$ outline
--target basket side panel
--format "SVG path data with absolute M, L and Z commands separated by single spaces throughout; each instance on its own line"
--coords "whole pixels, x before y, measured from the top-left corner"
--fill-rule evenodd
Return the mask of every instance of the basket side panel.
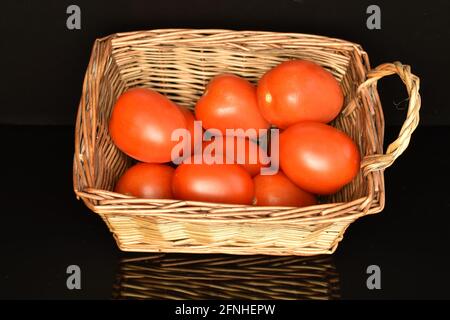
M 246 78 L 255 84 L 266 71 L 285 60 L 294 59 L 302 59 L 313 60 L 328 69 L 339 81 L 343 78 L 350 60 L 350 52 L 346 50 L 338 51 L 326 47 L 301 45 L 282 48 L 271 43 L 252 46 L 250 42 L 241 42 L 236 39 L 229 39 L 213 45 L 204 42 L 198 43 L 193 40 L 177 44 L 162 41 L 149 43 L 116 41 L 113 50 L 114 59 L 119 67 L 122 78 L 125 82 L 127 87 L 142 86 L 152 88 L 164 94 L 177 103 L 192 109 L 198 99 L 202 95 L 207 84 L 211 78 L 218 74 L 225 73 L 232 73 Z
M 123 251 L 168 252 L 213 253 L 247 254 L 296 255 L 308 255 L 332 253 L 346 229 L 353 219 L 347 219 L 330 223 L 306 224 L 300 224 L 285 222 L 279 222 L 274 224 L 262 223 L 242 223 L 238 221 L 231 221 L 227 223 L 214 223 L 214 221 L 204 223 L 188 222 L 152 217 L 112 215 L 107 216 L 108 223 L 114 232 L 119 246 Z
M 82 95 L 78 111 L 75 137 L 74 174 L 74 188 L 77 193 L 86 191 L 92 188 L 107 190 L 112 190 L 117 179 L 129 165 L 130 159 L 114 146 L 108 132 L 108 123 L 113 106 L 117 98 L 125 89 L 124 81 L 120 78 L 119 70 L 112 57 L 110 40 L 106 38 L 95 42 L 90 61 L 85 77 Z M 88 200 L 95 203 L 95 199 L 89 197 Z
M 345 107 L 341 113 L 332 124 L 347 133 L 359 147 L 361 159 L 370 155 L 382 153 L 383 145 L 384 120 L 383 114 L 377 92 L 370 92 L 367 90 L 360 92 L 359 87 L 366 79 L 367 72 L 371 69 L 365 52 L 355 50 L 352 54 L 346 73 L 342 80 L 341 85 L 344 91 L 345 97 Z M 378 172 L 372 172 L 365 177 L 361 169 L 358 176 L 349 184 L 328 199 L 331 202 L 342 202 L 365 197 L 367 198 L 360 210 L 368 211 L 373 207 L 379 208 L 384 196 L 384 182 L 382 173 Z

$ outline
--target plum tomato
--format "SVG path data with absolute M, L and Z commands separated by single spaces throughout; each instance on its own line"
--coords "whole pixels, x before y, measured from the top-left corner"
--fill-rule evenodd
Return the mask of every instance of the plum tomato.
M 331 73 L 317 64 L 306 60 L 291 60 L 282 63 L 265 73 L 258 83 L 257 90 L 258 105 L 262 114 L 267 121 L 282 129 L 286 128 L 291 125 L 303 121 L 315 121 L 327 123 L 334 119 L 339 113 L 342 107 L 344 99 L 342 90 L 338 82 Z
M 113 141 L 118 148 L 128 155 L 142 162 L 157 163 L 163 163 L 171 160 L 171 154 L 172 148 L 179 142 L 171 140 L 172 132 L 176 129 L 182 128 L 186 129 L 187 125 L 185 117 L 176 104 L 171 101 L 167 98 L 153 90 L 145 88 L 133 88 L 122 94 L 117 101 L 114 107 L 109 124 L 109 129 L 110 135 Z
M 172 179 L 174 171 L 174 168 L 164 164 L 139 163 L 126 170 L 125 172 L 118 181 L 115 187 L 115 192 L 133 196 L 140 198 L 159 199 L 173 199 L 172 188 Z
M 195 108 L 195 113 L 197 120 L 201 120 L 204 128 L 209 129 L 213 128 L 219 130 L 226 135 L 226 129 L 254 129 L 256 130 L 269 128 L 270 124 L 262 117 L 257 104 L 256 91 L 255 86 L 245 79 L 235 75 L 229 74 L 223 74 L 215 77 L 209 82 L 203 95 L 198 101 Z
M 183 163 L 176 168 L 172 182 L 172 188 L 174 195 L 177 199 L 197 201 L 237 204 L 252 204 L 254 193 L 254 188 L 252 179 L 246 170 L 239 165 L 235 164 L 207 164 Z
M 302 207 L 317 204 L 316 197 L 312 194 L 303 190 L 290 181 L 283 172 L 279 171 L 276 175 L 258 175 L 253 178 L 255 190 L 255 199 L 254 204 L 258 206 L 285 206 Z
M 357 146 L 351 138 L 343 132 L 335 128 L 325 124 L 316 122 L 301 122 L 286 129 L 280 136 L 280 164 L 281 168 L 288 178 L 301 188 L 312 193 L 319 194 L 330 194 L 334 193 L 347 184 L 358 174 L 360 167 L 360 154 Z

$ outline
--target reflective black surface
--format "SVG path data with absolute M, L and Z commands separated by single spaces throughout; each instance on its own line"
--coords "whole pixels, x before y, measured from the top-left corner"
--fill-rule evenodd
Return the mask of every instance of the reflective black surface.
M 447 149 L 450 136 L 450 127 L 420 127 L 414 135 L 410 147 L 386 173 L 386 208 L 382 213 L 362 218 L 350 226 L 336 253 L 332 256 L 308 258 L 294 257 L 239 257 L 220 255 L 156 255 L 123 253 L 118 250 L 112 237 L 101 219 L 76 200 L 72 190 L 73 127 L 0 126 L 2 182 L 0 186 L 1 215 L 0 247 L 1 251 L 0 276 L 0 298 L 31 298 L 94 299 L 127 298 L 133 296 L 156 298 L 182 297 L 215 298 L 238 298 L 245 294 L 249 297 L 306 299 L 311 298 L 373 299 L 408 298 L 450 298 L 449 252 L 450 198 L 448 194 L 448 170 L 450 162 Z M 66 267 L 77 264 L 81 269 L 81 290 L 68 290 L 66 286 Z M 366 268 L 370 265 L 378 265 L 381 270 L 381 290 L 368 290 Z M 386 141 L 392 141 L 399 128 L 387 128 Z
M 216 255 L 166 254 L 153 254 L 121 259 L 113 292 L 113 299 L 179 299 L 188 300 L 235 299 L 239 300 L 248 299 L 265 300 L 269 299 L 282 300 L 300 299 L 309 300 L 321 300 L 340 299 L 339 277 L 331 256 L 302 257 L 250 256 Z

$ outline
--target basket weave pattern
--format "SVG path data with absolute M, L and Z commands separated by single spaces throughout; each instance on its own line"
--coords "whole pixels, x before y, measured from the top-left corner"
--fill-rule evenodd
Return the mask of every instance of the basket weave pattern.
M 89 208 L 100 215 L 113 233 L 120 249 L 126 251 L 293 255 L 311 255 L 334 252 L 347 227 L 359 217 L 382 211 L 385 201 L 383 172 L 407 147 L 412 133 L 418 124 L 420 103 L 419 79 L 411 73 L 409 66 L 397 62 L 385 64 L 371 70 L 367 55 L 359 45 L 342 40 L 310 35 L 288 33 L 212 30 L 165 29 L 117 34 L 96 40 L 85 78 L 76 124 L 74 166 L 74 191 Z M 210 79 L 217 74 L 228 72 L 242 76 L 255 83 L 268 69 L 288 59 L 305 59 L 314 61 L 327 69 L 340 81 L 345 97 L 345 106 L 333 125 L 350 135 L 360 148 L 362 161 L 360 173 L 353 181 L 336 194 L 322 199 L 321 204 L 305 208 L 248 206 L 174 200 L 139 199 L 112 192 L 117 179 L 134 162 L 114 146 L 108 132 L 108 122 L 116 99 L 128 88 L 139 86 L 152 88 L 166 95 L 175 102 L 192 109 Z M 409 97 L 407 118 L 397 139 L 383 152 L 384 118 L 376 87 L 380 78 L 394 73 L 399 75 L 406 87 Z

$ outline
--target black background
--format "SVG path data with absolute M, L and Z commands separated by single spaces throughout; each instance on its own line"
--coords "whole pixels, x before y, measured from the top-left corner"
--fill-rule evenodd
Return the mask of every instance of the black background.
M 249 0 L 172 0 L 156 1 L 134 0 L 106 1 L 30 1 L 21 0 L 2 2 L 2 17 L 0 21 L 2 58 L 1 62 L 2 82 L 0 98 L 0 123 L 73 125 L 81 90 L 81 85 L 93 42 L 97 38 L 118 32 L 160 28 L 224 28 L 240 30 L 262 30 L 309 33 L 341 38 L 361 44 L 368 53 L 372 66 L 397 60 L 412 66 L 413 72 L 421 77 L 424 106 L 422 116 L 422 125 L 450 125 L 450 108 L 446 107 L 447 75 L 450 69 L 450 63 L 448 58 L 450 33 L 450 2 L 444 0 L 424 1 L 381 1 L 281 0 L 277 1 Z M 398 79 L 383 80 L 381 91 L 387 124 L 401 124 L 405 116 L 394 104 L 398 104 L 407 97 Z M 81 9 L 81 30 L 68 30 L 66 26 L 66 8 L 71 4 L 77 4 Z M 366 26 L 366 9 L 371 4 L 378 4 L 381 9 L 381 30 L 368 30 Z
M 450 298 L 450 264 L 448 251 L 450 202 L 447 190 L 449 160 L 447 148 L 450 135 L 450 111 L 447 105 L 447 74 L 450 70 L 448 55 L 450 26 L 450 1 L 413 2 L 409 1 L 260 1 L 208 1 L 204 0 L 166 1 L 21 1 L 2 2 L 0 25 L 1 31 L 0 142 L 2 147 L 0 197 L 2 218 L 0 236 L 0 298 L 110 298 L 118 276 L 120 260 L 131 256 L 118 250 L 103 221 L 75 199 L 72 189 L 73 124 L 81 92 L 81 85 L 94 39 L 116 32 L 160 28 L 224 28 L 240 30 L 261 30 L 311 33 L 341 38 L 361 44 L 368 53 L 372 65 L 398 60 L 411 65 L 414 73 L 420 76 L 422 100 L 421 125 L 415 133 L 408 149 L 386 173 L 386 208 L 382 213 L 364 218 L 352 224 L 338 250 L 332 257 L 340 278 L 340 297 L 350 299 Z M 394 139 L 405 116 L 405 91 L 399 79 L 392 77 L 380 82 L 380 92 L 387 122 L 386 143 Z M 82 291 L 71 291 L 66 288 L 66 266 L 77 263 L 83 271 Z M 380 265 L 382 272 L 382 290 L 367 290 L 365 268 L 372 264 Z M 377 3 L 381 8 L 382 30 L 366 29 L 366 7 Z M 81 7 L 82 30 L 66 29 L 66 9 L 72 3 Z

